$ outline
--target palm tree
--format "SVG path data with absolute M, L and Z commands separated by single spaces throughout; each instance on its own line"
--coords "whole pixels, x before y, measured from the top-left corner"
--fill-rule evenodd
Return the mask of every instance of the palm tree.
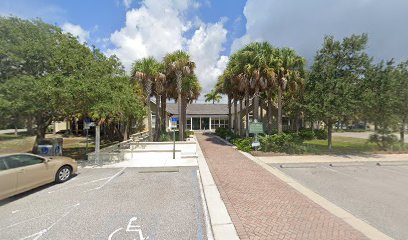
M 259 100 L 260 92 L 264 90 L 269 85 L 271 85 L 267 83 L 273 82 L 273 79 L 275 79 L 275 70 L 270 63 L 270 59 L 273 53 L 273 47 L 267 42 L 255 42 L 246 46 L 243 50 L 244 54 L 247 54 L 249 61 L 246 65 L 246 72 L 250 74 L 250 80 L 249 82 L 250 86 L 254 91 L 254 111 L 253 109 L 254 120 L 258 120 Z
M 144 90 L 145 99 L 145 103 L 147 107 L 148 111 L 148 123 L 149 137 L 149 141 L 152 141 L 152 122 L 151 115 L 150 98 L 152 94 L 153 81 L 159 76 L 160 72 L 160 65 L 158 61 L 152 57 L 146 57 L 148 58 L 143 58 L 134 62 L 132 69 L 132 78 L 141 82 Z
M 277 74 L 278 88 L 277 86 L 278 92 L 278 134 L 282 134 L 282 93 L 287 90 L 287 86 L 289 86 L 289 90 L 296 91 L 300 87 L 304 86 L 304 81 L 303 77 L 304 71 L 305 59 L 298 55 L 296 53 L 293 49 L 287 48 L 282 48 L 275 53 L 277 53 L 273 59 L 271 59 L 271 63 L 276 67 Z
M 164 63 L 166 70 L 166 75 L 172 79 L 176 82 L 175 87 L 176 85 L 175 91 L 171 93 L 177 93 L 177 96 L 174 96 L 178 103 L 179 121 L 179 136 L 181 141 L 184 140 L 185 118 L 186 118 L 185 114 L 182 114 L 182 104 L 187 101 L 183 98 L 182 89 L 183 81 L 183 77 L 189 76 L 194 74 L 195 63 L 190 60 L 190 56 L 184 51 L 179 50 L 168 54 L 164 57 Z
M 216 100 L 216 102 L 220 102 L 222 98 L 220 94 L 214 89 L 212 89 L 211 92 L 206 94 L 205 97 L 206 97 L 205 102 L 210 102 L 211 100 L 214 105 Z

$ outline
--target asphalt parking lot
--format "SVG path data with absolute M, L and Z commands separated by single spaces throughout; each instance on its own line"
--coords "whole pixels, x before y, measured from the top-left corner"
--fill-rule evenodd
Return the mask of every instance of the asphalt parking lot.
M 79 174 L 64 184 L 52 184 L 0 201 L 0 239 L 135 239 L 206 239 L 206 227 L 199 181 L 197 175 L 197 167 L 180 167 L 165 170 L 168 172 L 156 172 L 143 168 L 108 168 L 80 169 Z
M 407 206 L 408 200 L 408 167 L 407 162 L 384 163 L 382 166 L 378 166 L 374 163 L 339 163 L 329 166 L 329 163 L 297 164 L 270 164 L 299 182 L 303 185 L 327 199 L 338 206 L 348 211 L 357 217 L 365 221 L 386 234 L 395 239 L 408 239 L 408 210 Z

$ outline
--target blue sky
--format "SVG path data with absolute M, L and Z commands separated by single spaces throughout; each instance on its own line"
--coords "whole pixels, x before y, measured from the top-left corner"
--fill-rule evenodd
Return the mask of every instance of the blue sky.
M 310 66 L 316 52 L 321 45 L 325 35 L 333 35 L 338 39 L 354 34 L 369 33 L 369 43 L 367 52 L 377 60 L 394 58 L 398 62 L 408 59 L 408 29 L 405 25 L 408 21 L 408 1 L 402 0 L 282 0 L 138 0 L 0 0 L 0 16 L 12 15 L 30 19 L 38 17 L 49 23 L 59 26 L 65 31 L 78 36 L 80 40 L 96 45 L 107 55 L 115 54 L 120 58 L 126 69 L 130 69 L 131 64 L 136 60 L 150 55 L 160 59 L 168 52 L 180 49 L 188 51 L 197 66 L 196 72 L 203 87 L 203 95 L 211 89 L 226 66 L 229 54 L 252 41 L 268 41 L 275 46 L 280 47 L 284 46 L 293 48 L 307 59 Z

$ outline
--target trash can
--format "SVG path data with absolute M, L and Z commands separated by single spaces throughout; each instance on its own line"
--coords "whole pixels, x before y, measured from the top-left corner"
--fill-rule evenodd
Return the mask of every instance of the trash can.
M 63 142 L 63 138 L 48 138 L 41 140 L 38 145 L 37 155 L 38 154 L 44 156 L 61 156 L 62 154 Z

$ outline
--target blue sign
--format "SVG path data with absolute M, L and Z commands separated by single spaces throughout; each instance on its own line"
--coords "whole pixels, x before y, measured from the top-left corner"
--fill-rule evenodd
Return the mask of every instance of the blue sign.
M 174 118 L 176 117 L 172 118 L 172 122 L 177 122 L 178 120 L 178 118 Z
M 41 154 L 47 155 L 49 152 L 49 148 L 47 147 L 41 147 L 40 151 L 41 149 Z
M 91 119 L 88 119 L 88 118 L 83 121 L 86 123 L 91 123 Z

